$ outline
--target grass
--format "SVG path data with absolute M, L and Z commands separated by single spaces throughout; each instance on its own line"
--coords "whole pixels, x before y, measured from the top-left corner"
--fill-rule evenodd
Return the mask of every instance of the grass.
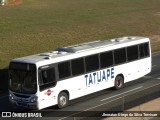
M 67 0 L 23 0 L 22 4 L 13 6 L 0 6 L 0 69 L 5 69 L 8 65 L 10 60 L 14 58 L 25 56 L 37 53 L 53 50 L 58 47 L 66 46 L 93 40 L 115 38 L 115 37 L 132 35 L 141 36 L 145 36 L 149 37 L 155 35 L 159 35 L 160 27 L 160 15 L 156 14 L 160 11 L 160 0 L 131 0 Z

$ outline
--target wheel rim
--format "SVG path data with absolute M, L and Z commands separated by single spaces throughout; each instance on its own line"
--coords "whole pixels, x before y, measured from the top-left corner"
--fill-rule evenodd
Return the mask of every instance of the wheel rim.
M 119 88 L 121 85 L 121 80 L 116 80 L 116 84 Z
M 66 104 L 67 99 L 66 98 L 65 96 L 61 96 L 60 99 L 60 104 L 61 106 L 65 106 Z

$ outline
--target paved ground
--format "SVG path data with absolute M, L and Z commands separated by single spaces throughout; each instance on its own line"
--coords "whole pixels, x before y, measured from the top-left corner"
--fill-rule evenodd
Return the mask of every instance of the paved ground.
M 155 113 L 158 111 L 160 114 L 160 97 L 158 98 L 153 100 L 140 105 L 132 108 L 126 111 L 138 111 L 139 112 L 140 111 L 144 111 L 142 112 L 147 111 L 157 111 Z M 103 120 L 160 120 L 160 117 L 110 117 L 105 119 Z

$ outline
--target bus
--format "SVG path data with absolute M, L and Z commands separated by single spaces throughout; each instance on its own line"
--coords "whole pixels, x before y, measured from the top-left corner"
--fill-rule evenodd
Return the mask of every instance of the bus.
M 105 40 L 99 40 L 66 47 L 58 48 L 52 51 L 14 59 L 10 61 L 9 70 L 9 99 L 10 103 L 16 107 L 22 107 L 39 110 L 51 106 L 56 105 L 60 108 L 66 107 L 68 105 L 69 101 L 92 93 L 105 89 L 112 87 L 116 89 L 122 88 L 125 83 L 135 80 L 151 72 L 151 49 L 150 42 L 149 38 L 136 36 L 127 36 L 113 39 Z

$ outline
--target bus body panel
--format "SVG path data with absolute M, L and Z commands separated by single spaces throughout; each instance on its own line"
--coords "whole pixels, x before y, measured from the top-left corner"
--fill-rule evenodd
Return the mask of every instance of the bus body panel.
M 58 95 L 63 91 L 67 92 L 70 101 L 71 100 L 76 99 L 76 98 L 90 94 L 98 91 L 112 87 L 114 87 L 115 83 L 115 79 L 118 75 L 122 75 L 124 78 L 124 83 L 135 80 L 151 72 L 151 49 L 150 42 L 148 38 L 134 37 L 129 38 L 125 37 L 124 38 L 109 40 L 112 42 L 107 45 L 109 46 L 103 46 L 96 47 L 89 49 L 84 45 L 89 45 L 91 44 L 93 46 L 99 42 L 98 40 L 97 42 L 81 44 L 78 46 L 86 48 L 80 52 L 79 51 L 74 53 L 70 52 L 63 52 L 63 51 L 59 53 L 56 51 L 51 52 L 42 54 L 39 54 L 22 58 L 12 60 L 11 62 L 16 62 L 31 63 L 36 65 L 37 73 L 37 93 L 29 96 L 31 96 L 31 98 L 36 95 L 37 99 L 36 106 L 37 109 L 41 109 L 54 105 L 58 104 Z M 143 57 L 133 61 L 127 61 L 123 63 L 117 64 L 113 63 L 111 66 L 103 68 L 99 68 L 90 72 L 86 72 L 86 71 L 82 74 L 76 76 L 72 75 L 68 77 L 61 79 L 57 76 L 59 76 L 58 67 L 59 63 L 67 61 L 70 61 L 70 65 L 71 64 L 71 60 L 79 58 L 84 58 L 86 61 L 86 57 L 91 55 L 98 54 L 98 59 L 100 59 L 100 54 L 106 52 L 110 51 L 114 51 L 118 49 L 125 48 L 127 52 L 127 47 L 134 46 L 132 45 L 137 45 L 138 47 L 139 52 L 140 50 L 139 45 L 145 43 L 149 43 L 149 56 Z M 40 87 L 39 68 L 44 67 L 50 67 L 50 66 L 55 68 L 56 78 L 57 80 L 55 85 L 47 88 L 43 90 L 40 90 Z M 11 94 L 18 94 L 20 93 L 12 92 L 10 89 L 9 92 Z M 124 42 L 126 41 L 122 39 L 127 39 L 132 41 L 129 42 Z M 70 50 L 71 46 L 65 48 L 66 50 L 66 48 Z M 14 96 L 15 100 L 19 97 Z M 76 47 L 79 45 L 76 45 L 72 47 Z M 81 49 L 82 48 L 77 48 L 77 50 Z M 54 54 L 51 57 L 50 54 Z M 79 69 L 78 65 L 76 69 Z M 13 102 L 12 98 L 10 101 Z M 111 53 L 114 55 L 114 52 Z M 15 102 L 18 107 L 18 104 Z
M 113 78 L 108 78 L 107 80 L 107 72 L 105 73 L 106 79 L 104 78 L 103 73 L 104 72 L 114 67 L 104 69 L 94 72 L 93 72 L 76 77 L 70 78 L 66 81 L 66 80 L 59 81 L 57 84 L 56 88 L 50 89 L 54 91 L 52 98 L 47 95 L 45 95 L 45 92 L 47 92 L 47 90 L 44 91 L 42 95 L 42 99 L 47 99 L 43 101 L 44 104 L 40 103 L 44 106 L 40 109 L 57 104 L 57 99 L 58 95 L 61 91 L 66 90 L 69 92 L 69 96 L 70 96 L 69 100 L 73 100 L 73 99 L 87 95 L 102 90 L 109 88 L 114 86 L 115 78 L 117 75 L 122 74 L 124 77 L 124 83 L 135 80 L 145 75 L 147 74 L 145 73 L 150 73 L 151 69 L 150 70 L 151 63 L 149 62 L 150 60 L 150 58 L 144 58 L 144 60 L 135 61 L 121 65 L 116 66 L 113 72 L 114 72 L 114 76 Z M 89 80 L 92 81 L 89 85 Z M 129 65 L 131 68 L 128 67 L 128 64 L 131 64 Z M 88 77 L 87 78 L 84 76 L 88 75 Z M 97 73 L 95 76 L 94 73 Z M 136 68 L 136 72 L 135 70 Z M 110 75 L 108 76 L 110 77 Z M 99 79 L 99 83 L 98 81 Z

